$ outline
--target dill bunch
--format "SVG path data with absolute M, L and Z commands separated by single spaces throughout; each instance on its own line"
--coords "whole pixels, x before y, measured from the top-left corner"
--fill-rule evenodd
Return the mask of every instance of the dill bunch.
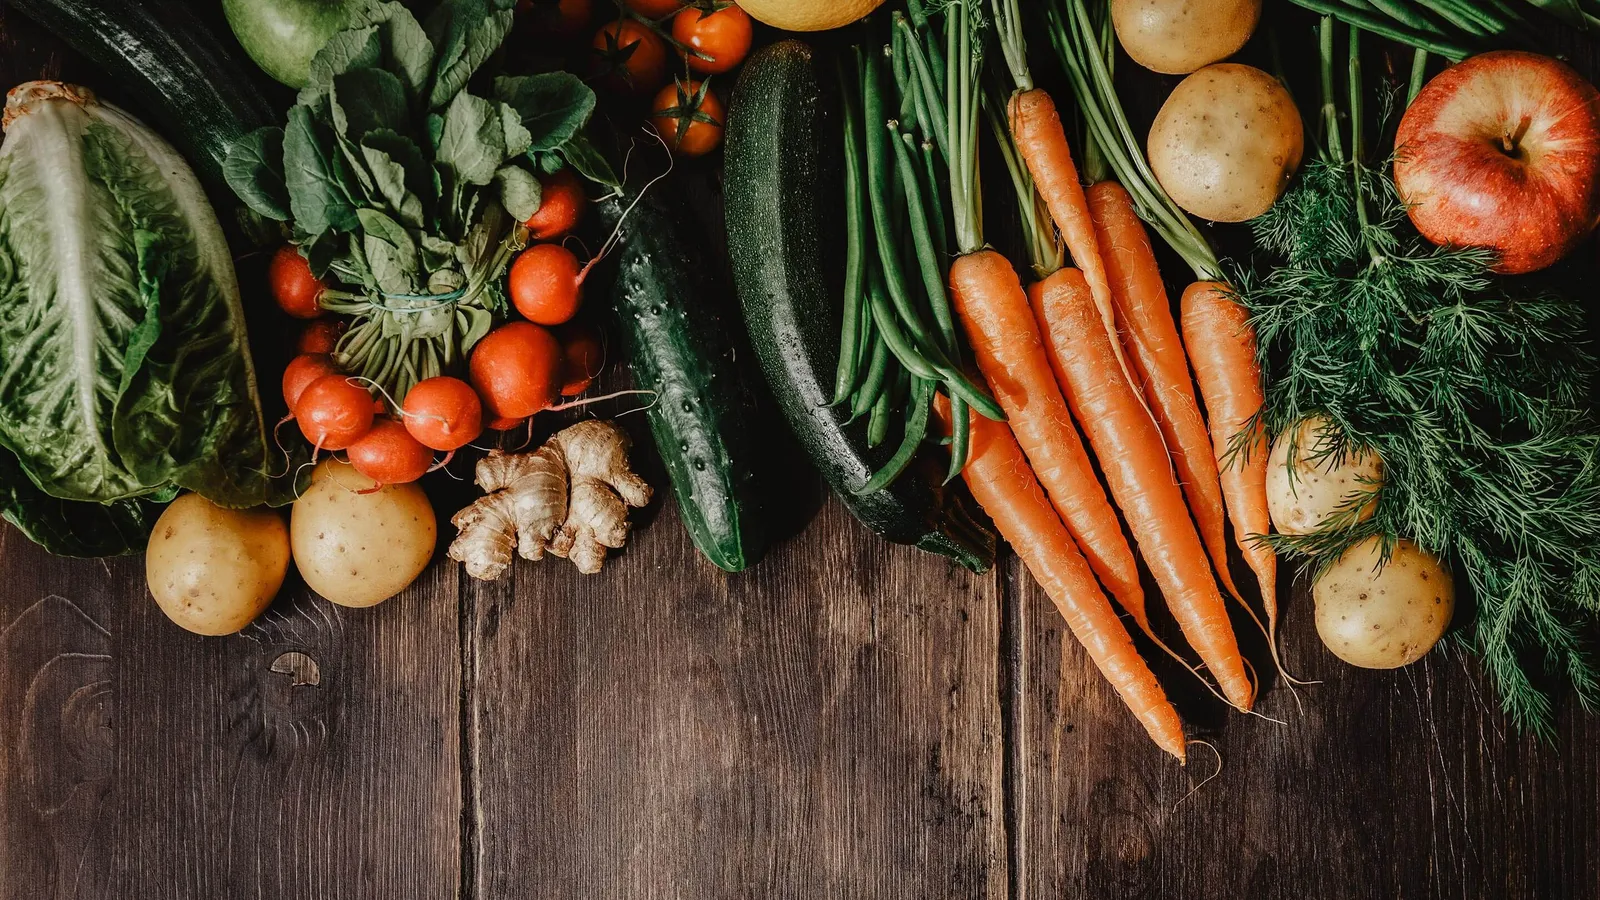
M 1374 534 L 1408 538 L 1448 561 L 1477 607 L 1467 638 L 1496 685 L 1504 707 L 1518 725 L 1548 734 L 1551 699 L 1540 675 L 1563 675 L 1587 710 L 1600 698 L 1600 686 L 1582 637 L 1600 611 L 1600 435 L 1588 396 L 1596 365 L 1588 349 L 1582 307 L 1553 289 L 1491 274 L 1488 251 L 1433 246 L 1412 229 L 1385 162 L 1378 168 L 1326 156 L 1309 164 L 1292 190 L 1254 225 L 1257 245 L 1278 258 L 1274 267 L 1241 274 L 1239 294 L 1254 316 L 1268 388 L 1263 417 L 1270 434 L 1280 434 L 1308 415 L 1321 413 L 1335 424 L 1327 452 L 1378 451 L 1386 474 L 1373 518 L 1337 517 L 1315 535 L 1274 537 L 1277 548 L 1327 564 L 1353 542 Z

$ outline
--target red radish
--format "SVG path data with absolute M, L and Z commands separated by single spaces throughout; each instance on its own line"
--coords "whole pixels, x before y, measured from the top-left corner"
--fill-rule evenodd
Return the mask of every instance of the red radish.
M 441 451 L 453 451 L 475 440 L 482 432 L 482 405 L 479 397 L 465 381 L 447 376 L 438 376 L 418 382 L 407 394 L 403 403 L 403 416 L 406 430 L 424 446 Z
M 348 448 L 371 430 L 374 417 L 371 396 L 368 391 L 342 374 L 324 375 L 312 383 L 300 394 L 294 411 L 302 432 L 318 450 L 340 450 Z
M 297 339 L 296 346 L 298 352 L 304 354 L 331 354 L 344 334 L 346 327 L 345 319 L 322 318 L 307 323 L 302 329 Z
M 530 416 L 551 406 L 557 401 L 562 382 L 563 350 L 551 332 L 537 325 L 525 322 L 511 322 L 489 333 L 475 345 L 469 363 L 470 377 L 493 417 L 514 419 Z
M 337 374 L 338 370 L 328 354 L 301 354 L 292 359 L 284 371 L 282 381 L 282 392 L 287 407 L 291 414 L 295 413 L 297 404 L 307 387 L 324 376 Z
M 490 430 L 499 431 L 509 431 L 520 427 L 526 423 L 527 418 L 500 417 L 496 417 L 488 423 L 486 427 Z
M 511 298 L 518 311 L 529 321 L 542 325 L 558 325 L 568 321 L 576 314 L 582 302 L 582 285 L 589 269 L 581 266 L 573 253 L 560 244 L 547 243 L 533 245 L 522 252 L 510 268 L 509 289 Z
M 351 464 L 357 471 L 381 484 L 397 484 L 413 482 L 426 473 L 433 463 L 433 452 L 411 435 L 405 426 L 390 417 L 375 420 L 370 431 L 347 449 L 347 456 Z
M 275 253 L 270 263 L 268 275 L 272 293 L 277 304 L 288 315 L 302 319 L 313 319 L 323 315 L 318 300 L 325 287 L 312 273 L 308 262 L 293 244 L 284 244 Z
M 599 336 L 593 327 L 585 323 L 570 323 L 555 332 L 562 344 L 563 350 L 562 386 L 560 392 L 562 396 L 573 396 L 583 393 L 604 368 L 604 349 Z
M 573 230 L 578 223 L 587 200 L 582 184 L 572 168 L 568 167 L 541 179 L 541 204 L 525 224 L 533 239 L 543 241 L 559 239 Z

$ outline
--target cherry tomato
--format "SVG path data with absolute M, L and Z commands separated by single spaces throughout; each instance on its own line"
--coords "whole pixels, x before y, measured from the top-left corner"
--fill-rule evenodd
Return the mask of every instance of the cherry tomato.
M 752 41 L 752 23 L 750 17 L 738 5 L 729 5 L 709 12 L 697 7 L 685 8 L 673 18 L 672 37 L 691 51 L 687 56 L 688 67 L 695 72 L 710 74 L 725 73 L 742 62 L 750 50 Z
M 278 306 L 286 313 L 296 318 L 313 319 L 323 314 L 318 299 L 324 289 L 323 284 L 313 276 L 308 262 L 293 244 L 285 244 L 276 251 L 270 263 L 268 275 L 272 294 Z
M 644 96 L 655 90 L 665 80 L 667 58 L 665 42 L 646 25 L 631 19 L 620 19 L 601 26 L 592 43 L 597 55 L 597 72 L 606 76 L 607 83 L 616 90 Z
M 537 33 L 549 34 L 559 37 L 571 37 L 580 34 L 589 23 L 591 15 L 591 0 L 519 0 L 515 11 L 521 16 L 526 16 Z
M 724 118 L 722 102 L 707 89 L 707 82 L 697 81 L 679 82 L 664 88 L 654 97 L 652 121 L 658 132 L 678 153 L 687 156 L 701 156 L 716 148 L 722 140 Z
M 626 7 L 636 13 L 651 19 L 661 19 L 673 14 L 683 7 L 684 3 L 680 0 L 624 0 Z

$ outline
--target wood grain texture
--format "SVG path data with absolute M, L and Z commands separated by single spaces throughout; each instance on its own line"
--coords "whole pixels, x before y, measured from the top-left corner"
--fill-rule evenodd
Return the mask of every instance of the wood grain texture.
M 459 645 L 454 571 L 438 566 L 402 599 L 372 611 L 340 610 L 294 584 L 264 618 L 233 638 L 200 638 L 180 631 L 162 616 L 145 590 L 140 559 L 93 562 L 53 560 L 7 527 L 0 553 L 6 584 L 0 595 L 0 898 L 206 898 L 248 896 L 343 898 L 441 897 L 459 886 Z
M 698 556 L 668 509 L 599 577 L 583 578 L 562 561 L 518 567 L 514 584 L 487 584 L 472 591 L 477 623 L 475 718 L 479 854 L 476 897 L 547 896 L 778 898 L 1002 898 L 1007 893 L 997 660 L 999 613 L 998 583 L 876 540 L 831 502 L 808 530 L 746 575 L 721 574 Z
M 1167 765 L 1129 729 L 1129 716 L 1031 583 L 1024 587 L 1017 664 L 1017 842 L 1029 849 L 1017 897 L 1218 897 L 1585 898 L 1600 892 L 1600 855 L 1594 852 L 1600 807 L 1600 728 L 1571 703 L 1562 705 L 1559 738 L 1548 745 L 1510 731 L 1476 666 L 1457 649 L 1437 653 L 1406 669 L 1381 673 L 1353 669 L 1332 658 L 1314 635 L 1309 593 L 1297 587 L 1285 613 L 1285 664 L 1299 675 L 1322 682 L 1301 689 L 1301 704 L 1280 684 L 1262 699 L 1257 710 L 1283 723 L 1229 713 L 1222 729 L 1192 735 L 1213 742 L 1225 763 L 1218 777 L 1195 786 L 1216 771 L 1216 756 L 1193 744 L 1187 770 Z

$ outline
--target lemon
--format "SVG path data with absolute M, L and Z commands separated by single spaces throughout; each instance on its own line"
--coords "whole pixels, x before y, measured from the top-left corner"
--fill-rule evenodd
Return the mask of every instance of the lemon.
M 862 18 L 882 4 L 883 0 L 739 0 L 739 6 L 752 17 L 770 26 L 791 31 L 821 31 L 841 27 Z

